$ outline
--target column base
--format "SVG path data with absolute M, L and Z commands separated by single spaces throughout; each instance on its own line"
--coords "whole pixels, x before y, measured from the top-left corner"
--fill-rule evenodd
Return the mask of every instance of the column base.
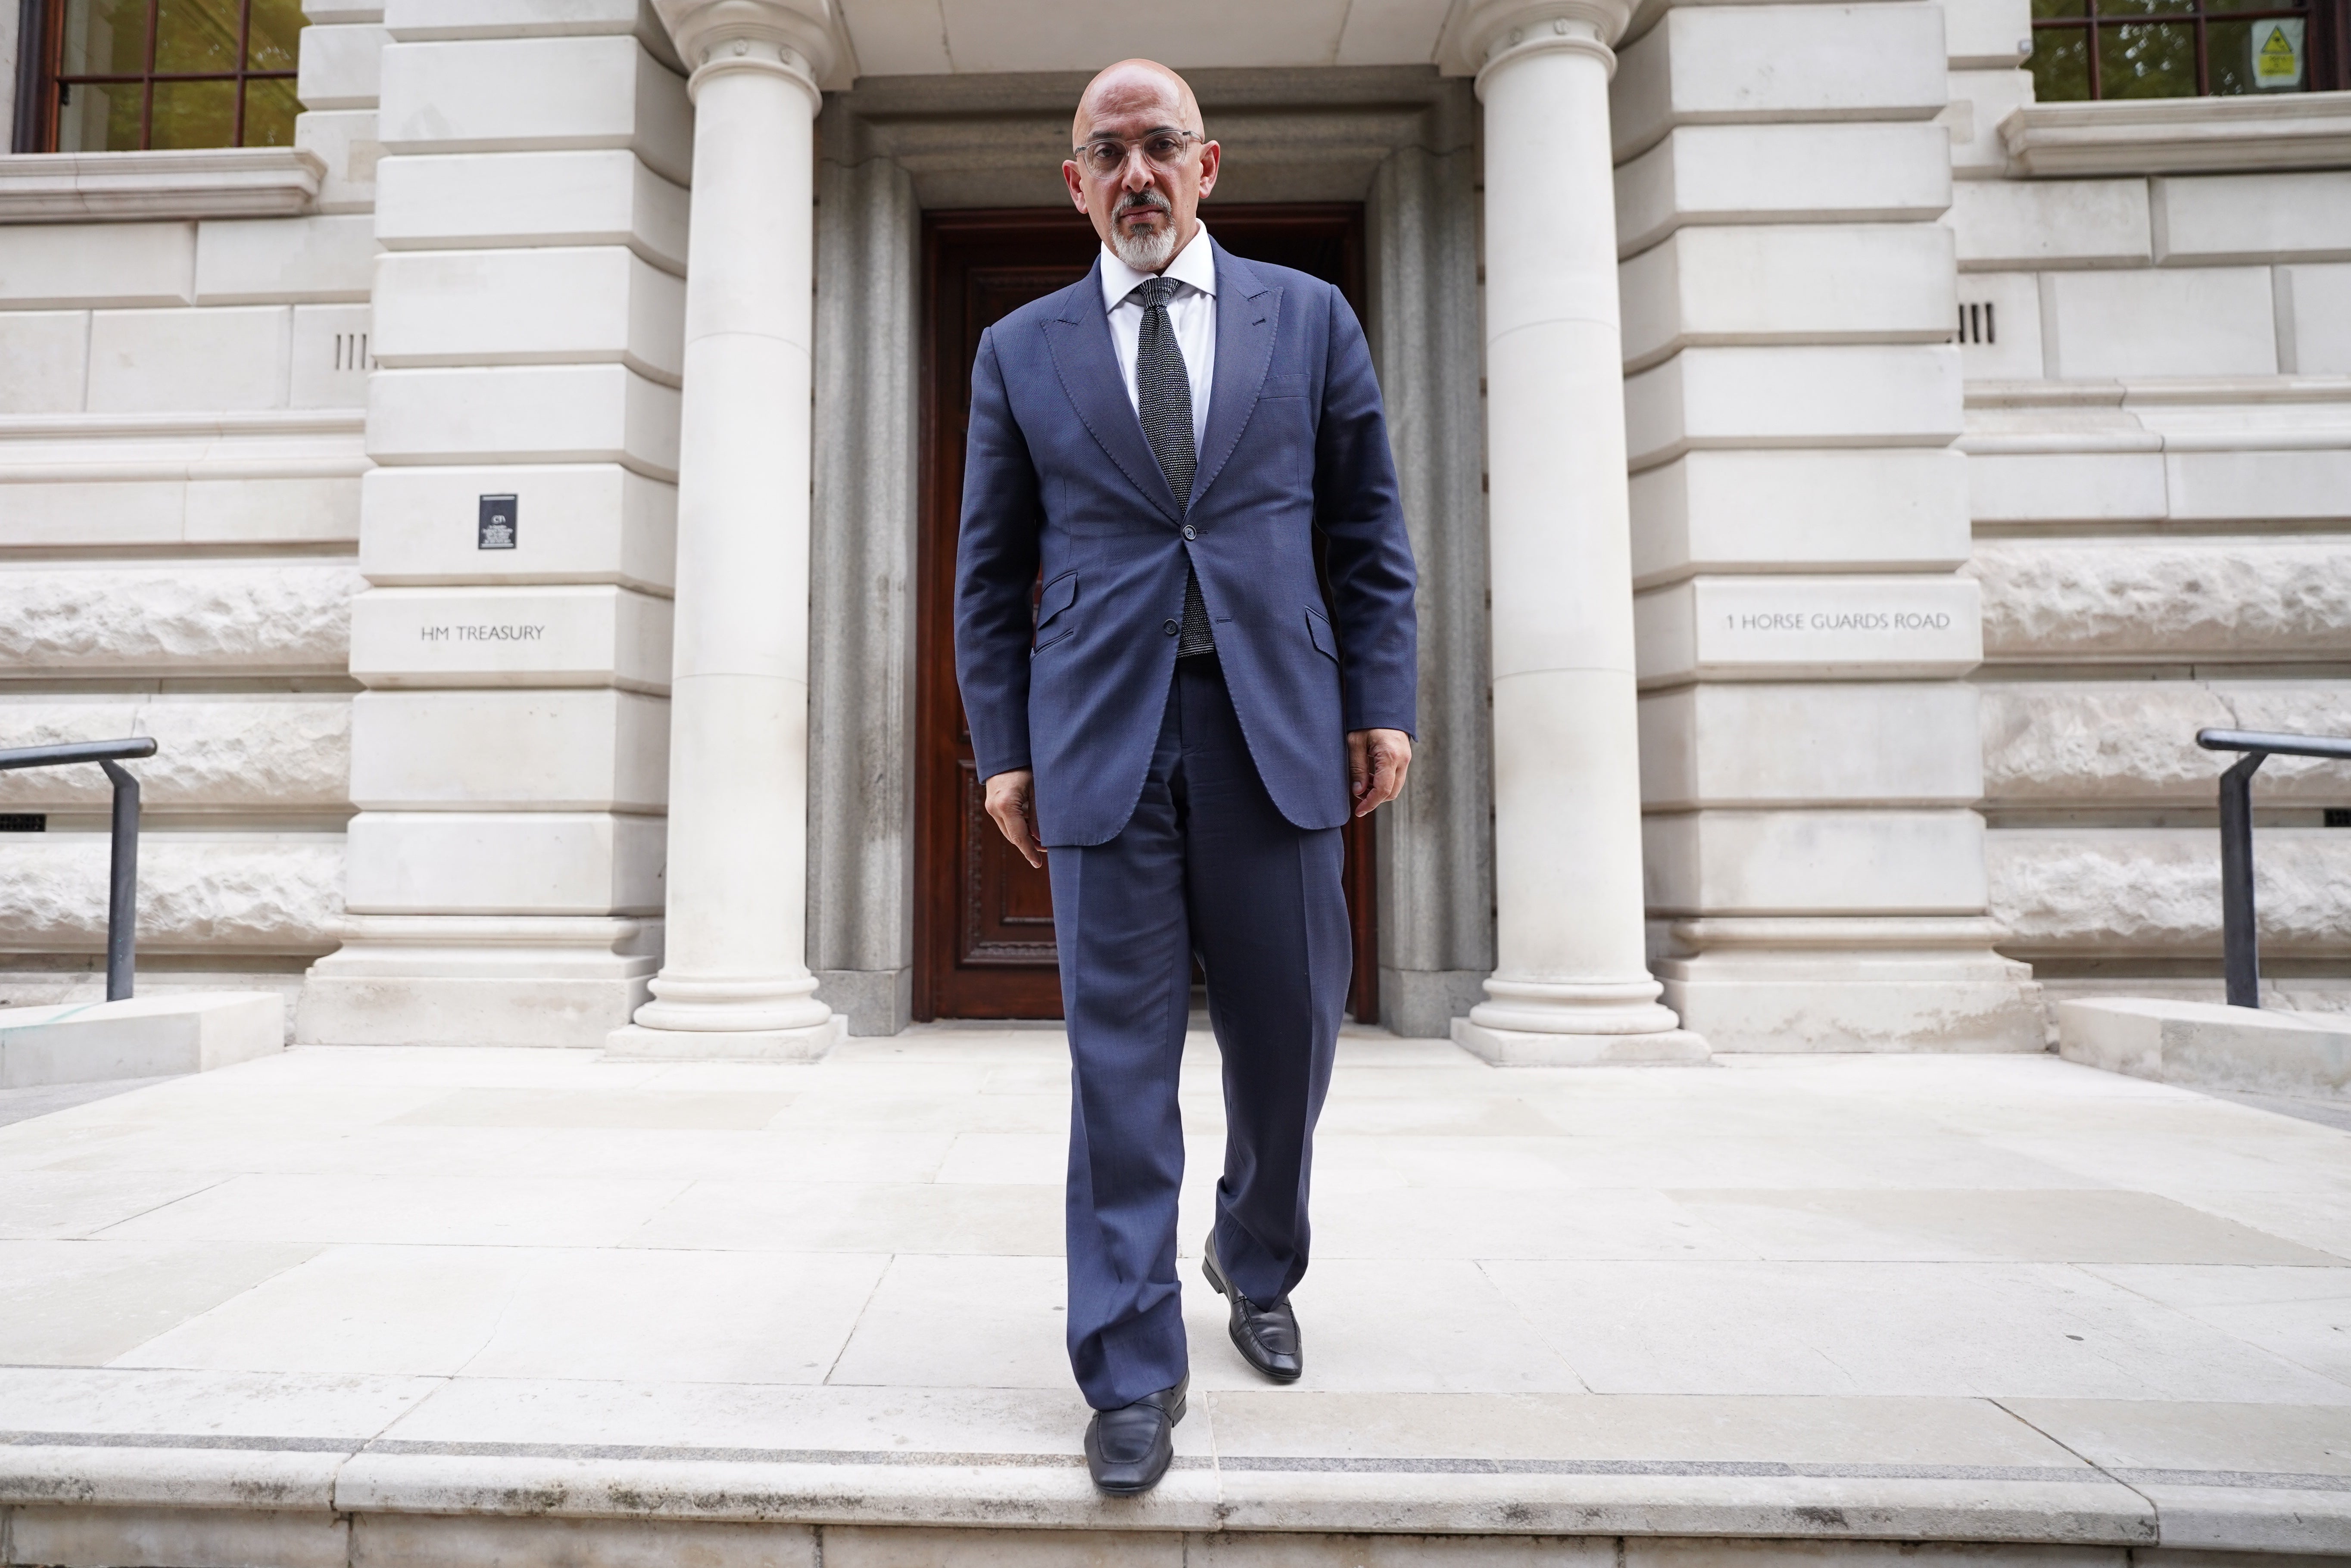
M 902 1032 L 912 1023 L 912 967 L 877 971 L 817 970 L 817 998 L 848 1021 L 848 1033 L 852 1036 L 892 1035 Z
M 1719 1052 L 2034 1053 L 2048 1048 L 2046 1017 L 2030 967 L 1994 951 L 1999 926 L 1981 918 L 1741 918 L 1676 921 L 1667 929 L 1668 950 L 1653 965 L 1665 988 L 1663 999 L 1691 1027 L 1701 1029 Z
M 297 1044 L 336 1045 L 421 1044 L 574 1048 L 601 1046 L 611 1029 L 625 1022 L 649 999 L 648 982 L 661 961 L 662 921 L 624 918 L 356 916 L 345 922 L 343 947 L 315 963 L 305 977 L 295 1015 Z
M 1592 1066 L 1656 1064 L 1695 1064 L 1707 1062 L 1711 1055 L 1706 1039 L 1687 1028 L 1641 1033 L 1559 1033 L 1491 1028 L 1460 1017 L 1451 1023 L 1451 1039 L 1459 1046 L 1496 1066 Z
M 819 1061 L 847 1036 L 847 1019 L 836 1012 L 823 1023 L 808 1028 L 779 1030 L 701 1031 L 658 1029 L 632 1023 L 611 1031 L 604 1039 L 604 1054 L 609 1059 L 726 1061 L 801 1063 Z
M 1378 971 L 1378 1024 L 1406 1038 L 1445 1038 L 1454 1019 L 1465 1014 L 1485 1000 L 1484 981 L 1490 969 L 1437 971 L 1383 967 Z

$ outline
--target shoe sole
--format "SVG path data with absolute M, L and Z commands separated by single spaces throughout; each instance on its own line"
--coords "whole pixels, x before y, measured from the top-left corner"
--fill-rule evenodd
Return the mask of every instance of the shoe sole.
M 1236 1322 L 1228 1320 L 1228 1336 L 1251 1369 L 1273 1382 L 1285 1385 L 1299 1381 L 1302 1376 L 1302 1366 L 1298 1372 L 1284 1374 L 1270 1370 L 1259 1365 L 1249 1356 Z M 1210 1258 L 1204 1250 L 1202 1263 L 1204 1277 L 1216 1292 L 1230 1303 L 1235 1293 L 1231 1286 L 1220 1275 Z

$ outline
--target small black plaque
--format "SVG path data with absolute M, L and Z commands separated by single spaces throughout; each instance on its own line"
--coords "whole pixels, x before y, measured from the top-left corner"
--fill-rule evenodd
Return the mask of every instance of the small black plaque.
M 41 833 L 47 830 L 47 818 L 45 814 L 0 814 L 0 833 Z
M 479 497 L 477 548 L 483 550 L 510 550 L 517 547 L 518 515 L 518 497 L 514 494 L 486 494 Z
M 2351 808 L 2324 807 L 2323 817 L 2324 826 L 2329 828 L 2351 828 Z

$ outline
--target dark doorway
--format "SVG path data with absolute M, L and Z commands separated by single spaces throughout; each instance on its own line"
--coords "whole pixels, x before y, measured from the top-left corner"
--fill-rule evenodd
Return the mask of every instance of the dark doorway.
M 1021 861 L 987 817 L 955 679 L 952 639 L 952 587 L 972 365 L 981 332 L 1020 305 L 1073 283 L 1090 269 L 1099 244 L 1085 217 L 1074 212 L 1022 210 L 932 213 L 925 220 L 923 425 L 917 581 L 917 857 L 915 1018 L 1060 1018 L 1061 1012 L 1048 878 Z M 1364 307 L 1364 213 L 1359 203 L 1208 206 L 1202 217 L 1217 240 L 1238 255 L 1294 267 L 1337 285 L 1361 317 Z M 1355 961 L 1348 1009 L 1362 1023 L 1376 1020 L 1376 940 L 1371 823 L 1362 819 L 1345 831 L 1346 880 Z

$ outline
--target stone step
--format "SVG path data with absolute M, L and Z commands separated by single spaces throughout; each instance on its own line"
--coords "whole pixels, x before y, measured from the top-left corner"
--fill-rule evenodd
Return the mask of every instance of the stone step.
M 718 1450 L 412 1442 L 351 1445 L 313 1438 L 212 1437 L 183 1449 L 56 1433 L 47 1443 L 12 1433 L 0 1459 L 10 1564 L 233 1563 L 259 1568 L 322 1568 L 348 1563 L 776 1565 L 1145 1563 L 1292 1564 L 1700 1564 L 1770 1543 L 1810 1562 L 1884 1563 L 1891 1543 L 1966 1545 L 1977 1564 L 2120 1565 L 2132 1547 L 2335 1554 L 2351 1550 L 2351 1497 L 2333 1477 L 2114 1469 L 1526 1461 L 1385 1463 L 1301 1455 L 1247 1460 L 1186 1455 L 1155 1492 L 1134 1501 L 1097 1497 L 1075 1455 Z
M 2351 1096 L 2351 1021 L 2340 1015 L 2238 1007 L 2179 1000 L 2116 998 L 2064 1001 L 2059 1007 L 2060 1054 L 2087 1065 L 2165 1082 L 2252 1092 L 2333 1098 Z
M 135 997 L 115 1002 L 58 1004 L 11 1009 L 0 1014 L 0 1088 L 154 1077 L 213 1070 L 281 1051 L 285 1041 L 284 998 L 274 992 L 218 992 Z
M 2338 1449 L 2345 1407 L 2148 1400 L 1384 1395 L 1266 1389 L 1196 1391 L 1163 1484 L 1141 1500 L 1096 1494 L 1073 1441 L 1082 1409 L 1067 1389 L 694 1384 L 200 1371 L 161 1366 L 0 1368 L 0 1560 L 59 1568 L 340 1568 L 343 1564 L 532 1565 L 873 1568 L 1131 1563 L 1242 1568 L 1566 1563 L 1602 1568 L 1698 1568 L 1726 1557 L 1882 1564 L 1925 1543 L 1964 1545 L 1978 1564 L 2124 1568 L 2132 1549 L 2351 1555 L 2351 1489 Z

